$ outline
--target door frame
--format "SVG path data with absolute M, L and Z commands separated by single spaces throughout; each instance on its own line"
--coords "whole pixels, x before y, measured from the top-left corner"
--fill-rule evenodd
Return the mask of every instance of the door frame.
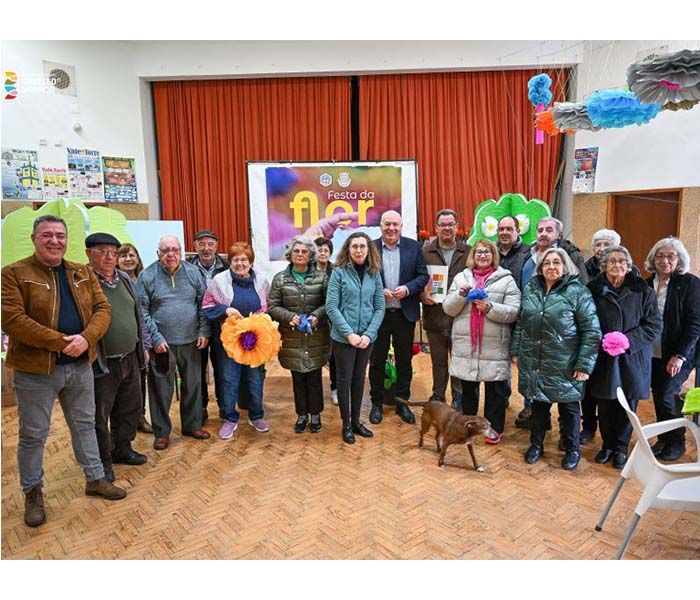
M 605 220 L 606 224 L 606 228 L 615 230 L 614 213 L 615 215 L 615 196 L 632 196 L 636 194 L 670 193 L 677 192 L 679 197 L 677 217 L 675 237 L 679 237 L 683 205 L 684 188 L 667 188 L 663 189 L 656 189 L 642 190 L 626 191 L 608 192 L 606 202 L 606 215 Z

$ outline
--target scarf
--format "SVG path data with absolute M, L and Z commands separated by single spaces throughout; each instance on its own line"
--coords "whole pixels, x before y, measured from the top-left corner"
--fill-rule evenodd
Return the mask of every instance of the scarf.
M 470 321 L 470 332 L 472 347 L 472 354 L 477 354 L 483 346 L 483 339 L 485 315 L 474 307 L 472 306 Z M 475 289 L 484 289 L 485 281 L 496 270 L 492 267 L 482 270 L 472 269 L 472 273 L 475 279 L 476 283 Z

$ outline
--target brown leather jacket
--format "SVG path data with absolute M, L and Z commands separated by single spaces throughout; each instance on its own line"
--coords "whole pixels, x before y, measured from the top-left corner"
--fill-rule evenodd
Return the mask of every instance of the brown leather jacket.
M 10 337 L 6 364 L 16 370 L 39 374 L 50 374 L 54 372 L 58 353 L 68 345 L 58 327 L 60 295 L 58 277 L 53 268 L 45 266 L 32 256 L 2 268 L 2 328 Z M 111 317 L 111 308 L 94 274 L 86 265 L 64 260 L 67 278 L 84 328 L 80 334 L 87 340 L 89 359 L 91 363 L 95 360 L 97 343 L 107 330 Z
M 452 323 L 453 319 L 444 313 L 443 309 L 441 304 L 431 305 L 423 304 L 423 326 L 426 331 L 432 331 L 447 336 L 451 335 Z M 447 288 L 448 290 L 455 276 L 463 271 L 466 267 L 466 261 L 470 247 L 459 240 L 449 268 Z M 446 266 L 442 255 L 438 249 L 438 241 L 436 237 L 431 243 L 423 247 L 423 255 L 425 260 L 426 266 Z

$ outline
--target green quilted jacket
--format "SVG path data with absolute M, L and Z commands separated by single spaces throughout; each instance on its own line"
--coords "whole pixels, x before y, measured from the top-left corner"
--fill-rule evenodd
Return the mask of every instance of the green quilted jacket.
M 511 340 L 511 354 L 518 357 L 519 390 L 522 395 L 533 400 L 550 403 L 559 402 L 577 402 L 581 400 L 584 384 L 573 379 L 574 370 L 591 374 L 595 365 L 601 338 L 601 332 L 594 301 L 588 289 L 581 282 L 578 276 L 566 275 L 545 295 L 544 278 L 538 274 L 530 280 L 523 293 L 520 312 Z
M 268 305 L 270 317 L 279 323 L 279 328 L 282 338 L 282 347 L 278 357 L 280 363 L 285 369 L 305 373 L 318 369 L 327 363 L 330 350 L 330 337 L 328 321 L 326 315 L 325 302 L 328 280 L 326 273 L 315 268 L 311 263 L 303 284 L 297 282 L 291 272 L 291 266 L 276 274 L 272 281 Z M 318 325 L 312 335 L 308 335 L 289 325 L 293 317 L 302 313 L 308 316 L 313 315 L 318 318 Z

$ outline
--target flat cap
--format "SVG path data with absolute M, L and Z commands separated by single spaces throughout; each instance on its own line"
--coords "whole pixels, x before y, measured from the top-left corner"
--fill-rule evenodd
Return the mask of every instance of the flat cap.
M 117 248 L 121 246 L 121 244 L 117 238 L 110 234 L 106 233 L 99 232 L 97 233 L 93 233 L 86 237 L 85 242 L 85 246 L 87 249 L 100 244 L 115 245 Z
M 217 242 L 218 240 L 218 236 L 213 231 L 209 230 L 200 230 L 195 233 L 194 239 L 195 241 L 201 239 L 199 238 L 208 237 L 215 239 Z

